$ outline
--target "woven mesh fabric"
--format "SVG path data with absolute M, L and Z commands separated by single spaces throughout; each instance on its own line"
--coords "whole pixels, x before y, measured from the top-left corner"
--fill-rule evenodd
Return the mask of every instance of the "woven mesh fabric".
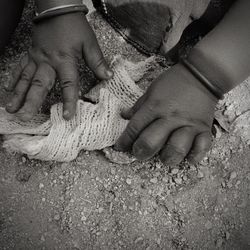
M 127 126 L 128 121 L 123 119 L 120 114 L 124 110 L 130 108 L 143 93 L 142 89 L 137 86 L 135 82 L 140 80 L 148 70 L 154 59 L 150 58 L 142 62 L 135 64 L 124 60 L 120 57 L 116 57 L 112 63 L 112 67 L 114 71 L 114 76 L 111 80 L 102 82 L 90 91 L 86 96 L 92 102 L 86 102 L 82 100 L 78 100 L 76 115 L 72 120 L 66 122 L 63 118 L 63 107 L 62 103 L 52 105 L 50 117 L 42 114 L 36 116 L 29 122 L 20 122 L 14 115 L 7 113 L 2 107 L 0 110 L 0 134 L 5 135 L 5 140 L 2 146 L 11 151 L 27 154 L 31 158 L 43 160 L 70 161 L 76 158 L 80 150 L 99 150 L 113 145 Z

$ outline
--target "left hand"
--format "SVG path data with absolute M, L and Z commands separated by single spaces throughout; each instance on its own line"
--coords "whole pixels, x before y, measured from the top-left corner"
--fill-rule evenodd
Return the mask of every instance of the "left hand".
M 151 85 L 145 95 L 140 98 L 131 110 L 124 114 L 124 118 L 131 119 L 125 131 L 115 145 L 116 149 L 122 151 L 132 150 L 133 154 L 140 160 L 145 160 L 150 158 L 160 152 L 161 161 L 166 164 L 173 165 L 178 164 L 186 158 L 192 163 L 201 161 L 211 146 L 212 140 L 211 129 L 214 116 L 214 112 L 217 99 L 182 65 L 178 64 L 165 72 L 157 79 Z

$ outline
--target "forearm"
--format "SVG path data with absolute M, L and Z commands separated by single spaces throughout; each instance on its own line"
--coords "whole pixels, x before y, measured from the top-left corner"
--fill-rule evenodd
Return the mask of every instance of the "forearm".
M 82 0 L 35 0 L 35 2 L 37 9 L 38 13 L 39 13 L 47 9 L 48 9 L 59 6 L 59 5 L 76 4 L 82 4 Z
M 188 59 L 192 64 L 196 65 L 199 71 L 226 93 L 243 81 L 250 75 L 250 0 L 238 0 L 232 7 L 221 22 L 203 39 L 197 44 L 189 55 Z

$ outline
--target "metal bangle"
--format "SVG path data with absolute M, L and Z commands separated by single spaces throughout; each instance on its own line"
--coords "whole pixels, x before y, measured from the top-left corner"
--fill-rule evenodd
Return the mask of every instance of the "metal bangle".
M 45 19 L 65 14 L 77 12 L 82 12 L 86 15 L 88 12 L 88 8 L 83 4 L 71 4 L 69 5 L 64 5 L 55 7 L 45 10 L 40 13 L 36 13 L 36 15 L 34 19 L 33 18 L 33 22 L 37 23 Z
M 180 61 L 184 67 L 189 70 L 189 72 L 193 74 L 207 89 L 208 90 L 218 99 L 223 99 L 223 95 L 224 95 L 223 91 L 217 86 L 214 84 L 205 76 L 192 64 L 185 58 L 184 58 Z

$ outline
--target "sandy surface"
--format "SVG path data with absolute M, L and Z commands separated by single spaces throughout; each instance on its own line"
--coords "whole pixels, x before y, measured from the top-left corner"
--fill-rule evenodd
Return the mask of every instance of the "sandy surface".
M 217 126 L 214 144 L 206 159 L 200 164 L 193 166 L 184 163 L 178 168 L 163 165 L 156 159 L 146 162 L 138 162 L 128 165 L 121 165 L 110 163 L 101 152 L 81 152 L 78 158 L 71 163 L 42 162 L 31 160 L 21 155 L 11 155 L 0 149 L 0 249 L 161 249 L 250 249 L 250 209 L 249 198 L 250 192 L 250 154 L 249 146 L 243 141 L 237 133 L 229 133 Z M 0 57 L 0 106 L 6 104 L 9 94 L 2 90 L 10 71 L 11 65 L 15 64 L 20 56 L 30 45 L 30 23 L 31 11 L 27 9 L 21 24 L 4 56 Z M 111 29 L 109 25 L 96 14 L 92 14 L 90 18 L 104 52 L 108 59 L 112 59 L 114 55 L 119 54 L 131 59 L 140 60 L 144 58 Z M 44 109 L 48 111 L 51 104 L 60 100 L 60 95 L 56 87 L 49 97 Z M 93 75 L 82 65 L 82 81 L 92 84 L 96 81 Z M 149 82 L 164 69 L 159 65 L 157 70 L 147 75 L 145 82 Z

